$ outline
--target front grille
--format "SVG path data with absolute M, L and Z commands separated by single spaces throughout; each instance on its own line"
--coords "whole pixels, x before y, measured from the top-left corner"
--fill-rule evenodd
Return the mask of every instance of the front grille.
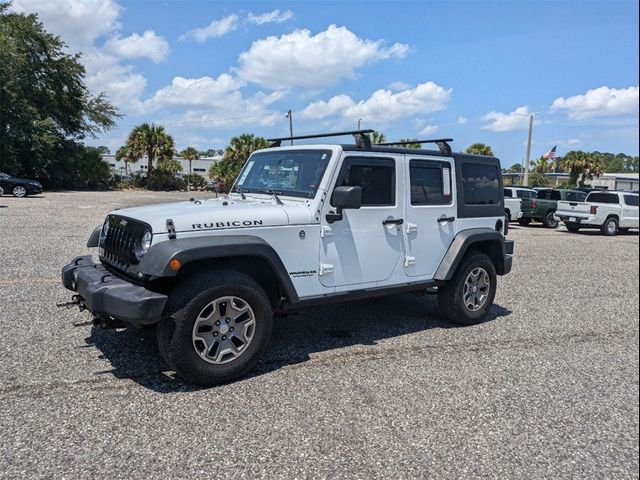
M 100 246 L 100 260 L 104 263 L 124 272 L 131 274 L 133 269 L 139 262 L 135 254 L 136 247 L 140 242 L 145 230 L 148 228 L 145 225 L 125 217 L 110 215 L 107 219 L 109 223 L 109 228 L 106 236 Z

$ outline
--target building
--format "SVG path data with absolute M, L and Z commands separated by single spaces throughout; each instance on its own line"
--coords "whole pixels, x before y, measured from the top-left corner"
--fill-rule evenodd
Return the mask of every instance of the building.
M 640 184 L 639 173 L 606 173 L 586 183 L 593 188 L 600 188 L 610 190 L 628 190 L 635 191 L 640 190 Z M 568 173 L 549 173 L 544 175 L 549 179 L 549 187 L 555 187 L 570 182 L 570 177 Z M 506 184 L 512 184 L 517 185 L 522 184 L 523 173 L 504 173 L 503 176 Z
M 212 164 L 222 159 L 222 156 L 214 157 L 203 157 L 197 160 L 190 161 L 177 156 L 173 158 L 181 163 L 182 169 L 178 176 L 189 173 L 198 174 L 208 179 L 208 171 Z M 107 163 L 114 174 L 125 175 L 125 162 L 116 160 L 115 154 L 103 154 L 102 158 Z M 134 163 L 129 162 L 128 169 L 129 174 L 138 172 L 142 174 L 146 174 L 147 168 L 147 160 L 144 158 Z

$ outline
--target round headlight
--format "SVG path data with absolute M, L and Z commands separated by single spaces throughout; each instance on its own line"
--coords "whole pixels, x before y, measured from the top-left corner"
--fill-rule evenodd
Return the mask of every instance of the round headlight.
M 152 241 L 152 236 L 151 232 L 147 230 L 144 233 L 139 243 L 135 247 L 135 254 L 137 259 L 140 260 L 143 255 L 147 253 L 151 245 Z

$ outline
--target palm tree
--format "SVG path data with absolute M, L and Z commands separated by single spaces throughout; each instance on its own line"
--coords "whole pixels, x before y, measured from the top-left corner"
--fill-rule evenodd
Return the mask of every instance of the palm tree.
M 487 145 L 480 143 L 474 143 L 465 150 L 465 153 L 477 155 L 494 156 L 494 154 L 491 147 Z
M 372 144 L 378 144 L 383 143 L 386 141 L 386 137 L 383 132 L 374 131 L 373 132 L 366 134 L 369 138 Z
M 549 159 L 543 156 L 542 156 L 535 161 L 530 162 L 534 172 L 542 174 L 549 173 L 553 168 L 553 162 L 549 161 Z
M 577 183 L 580 187 L 584 187 L 587 180 L 592 180 L 594 176 L 599 176 L 603 174 L 605 169 L 601 158 L 592 154 L 580 151 L 570 151 L 563 157 L 562 164 L 565 169 L 569 170 L 570 176 L 570 182 L 575 185 Z
M 173 138 L 165 131 L 164 127 L 153 124 L 144 123 L 135 127 L 130 133 L 127 140 L 126 147 L 138 158 L 146 155 L 148 164 L 147 167 L 148 175 L 150 175 L 153 169 L 153 163 L 156 158 L 160 161 L 172 158 L 175 151 Z
M 224 151 L 224 159 L 241 167 L 246 161 L 251 154 L 255 151 L 263 148 L 267 148 L 269 144 L 266 139 L 250 134 L 243 134 L 237 137 L 233 137 Z
M 137 162 L 139 159 L 139 157 L 135 155 L 136 154 L 125 145 L 117 149 L 115 156 L 116 161 L 123 161 L 125 164 L 125 175 L 128 175 L 128 164 Z

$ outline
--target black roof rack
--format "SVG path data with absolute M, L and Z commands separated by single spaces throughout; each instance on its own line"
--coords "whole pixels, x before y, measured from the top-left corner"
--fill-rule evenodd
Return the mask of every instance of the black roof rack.
M 355 130 L 351 131 L 335 132 L 319 134 L 295 136 L 267 139 L 270 143 L 270 147 L 280 147 L 282 141 L 291 140 L 289 141 L 307 139 L 353 135 L 358 148 L 365 150 L 371 148 L 371 143 L 370 139 L 366 134 L 375 132 L 371 129 L 365 130 Z
M 414 144 L 431 143 L 435 143 L 438 147 L 441 153 L 445 155 L 451 155 L 452 151 L 450 146 L 447 142 L 451 142 L 454 140 L 451 138 L 444 138 L 442 139 L 416 140 L 409 140 L 394 142 L 387 142 L 375 144 L 373 145 L 378 146 L 390 146 L 401 145 Z

